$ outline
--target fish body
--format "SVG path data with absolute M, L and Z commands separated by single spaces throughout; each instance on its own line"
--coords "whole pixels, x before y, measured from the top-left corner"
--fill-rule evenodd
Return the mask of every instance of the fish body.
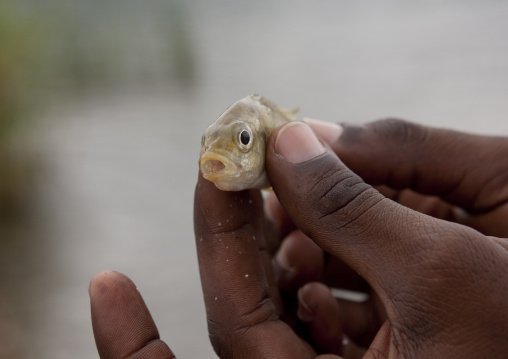
M 266 188 L 270 187 L 265 168 L 265 159 L 267 140 L 275 128 L 286 122 L 295 120 L 297 110 L 291 111 L 279 107 L 261 96 L 255 94 L 246 97 L 236 102 L 230 107 L 211 125 L 205 131 L 202 138 L 202 148 L 199 162 L 199 166 L 204 178 L 214 183 L 219 189 L 227 191 L 238 191 L 253 188 Z

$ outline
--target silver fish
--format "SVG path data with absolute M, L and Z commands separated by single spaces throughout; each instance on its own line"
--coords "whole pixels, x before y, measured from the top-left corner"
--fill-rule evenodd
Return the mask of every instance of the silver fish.
M 237 101 L 230 107 L 211 125 L 207 128 L 202 137 L 202 148 L 199 162 L 199 166 L 204 178 L 214 183 L 219 189 L 227 191 L 238 191 L 253 188 L 269 188 L 270 184 L 265 170 L 265 157 L 267 141 L 274 129 L 286 122 L 296 120 L 297 110 L 290 111 L 279 107 L 261 96 L 254 94 Z

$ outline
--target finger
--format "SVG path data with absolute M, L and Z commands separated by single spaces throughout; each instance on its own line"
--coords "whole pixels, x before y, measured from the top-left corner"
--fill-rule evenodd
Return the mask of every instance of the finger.
M 140 294 L 132 281 L 119 272 L 108 271 L 99 274 L 92 279 L 89 288 L 91 307 L 92 324 L 96 343 L 100 358 L 106 359 L 123 358 L 175 358 L 168 346 L 159 339 L 159 334 L 150 314 Z
M 324 267 L 324 257 L 323 252 L 311 239 L 304 235 L 301 231 L 295 230 L 288 235 L 282 243 L 274 261 L 274 266 L 276 274 L 278 287 L 284 303 L 284 314 L 281 318 L 293 328 L 297 325 L 296 311 L 297 305 L 297 293 L 298 289 L 307 283 L 320 280 L 322 276 Z
M 343 324 L 351 319 L 351 314 L 344 310 L 349 308 L 347 306 L 341 307 L 327 287 L 320 283 L 315 282 L 304 285 L 298 292 L 299 305 L 298 308 L 298 315 L 301 320 L 307 323 L 308 333 L 311 338 L 311 343 L 317 347 L 320 352 L 342 355 L 346 358 L 362 358 L 364 351 L 353 342 L 349 338 L 344 331 Z M 365 319 L 360 317 L 354 316 L 352 319 L 356 321 Z
M 296 291 L 306 283 L 313 281 L 321 281 L 330 286 L 362 292 L 368 292 L 369 288 L 363 279 L 354 271 L 336 257 L 329 257 L 325 260 L 323 252 L 313 241 L 298 230 L 294 230 L 295 227 L 290 218 L 284 210 L 273 192 L 270 193 L 265 201 L 265 212 L 271 221 L 275 223 L 279 223 L 279 228 L 286 228 L 281 231 L 276 231 L 277 235 L 282 232 L 288 236 L 283 239 L 276 257 L 275 268 L 277 274 L 279 289 L 285 291 Z M 291 229 L 293 232 L 289 233 Z
M 373 286 L 385 303 L 388 298 L 398 293 L 402 285 L 410 285 L 409 281 L 421 276 L 419 264 L 424 263 L 430 251 L 439 252 L 442 248 L 432 235 L 440 228 L 442 235 L 452 238 L 455 231 L 466 231 L 466 229 L 446 222 L 441 222 L 418 213 L 387 199 L 347 168 L 330 149 L 324 147 L 307 125 L 294 122 L 284 125 L 275 131 L 270 139 L 267 154 L 267 169 L 273 188 L 282 205 L 297 226 L 327 252 L 338 257 L 355 270 Z
M 508 213 L 508 203 L 496 207 L 487 212 L 469 213 L 460 207 L 454 206 L 444 201 L 440 198 L 436 196 L 423 195 L 412 190 L 398 190 L 391 189 L 385 186 L 378 186 L 377 188 L 382 194 L 407 207 L 436 218 L 458 223 L 473 228 L 486 235 L 501 237 L 508 237 L 508 226 L 506 226 L 506 220 Z
M 387 119 L 360 126 L 343 124 L 343 129 L 338 136 L 330 136 L 330 129 L 338 126 L 318 121 L 308 122 L 312 127 L 332 148 L 339 155 L 343 162 L 366 181 L 372 184 L 384 184 L 396 189 L 411 188 L 421 193 L 439 196 L 450 203 L 471 211 L 485 211 L 508 201 L 508 193 L 506 168 L 508 168 L 507 156 L 508 150 L 508 139 L 501 137 L 479 136 L 448 130 L 426 127 L 400 120 Z
M 325 267 L 321 281 L 330 287 L 338 288 L 360 293 L 369 293 L 371 289 L 368 283 L 354 270 L 345 263 L 340 258 L 333 256 L 327 256 Z
M 307 283 L 315 281 L 321 281 L 329 286 L 354 291 L 367 293 L 370 289 L 367 283 L 353 270 L 337 258 L 332 256 L 328 256 L 326 262 L 324 252 L 307 236 L 299 230 L 295 230 L 288 235 L 283 241 L 276 255 L 274 265 L 277 276 L 279 289 L 284 292 L 295 292 L 301 287 Z
M 333 291 L 323 284 L 314 282 L 316 283 L 309 283 L 301 288 L 298 293 L 299 304 L 299 308 L 298 312 L 301 319 L 308 322 L 314 322 L 323 321 L 326 323 L 318 325 L 323 327 L 332 326 L 337 322 L 341 327 L 341 333 L 352 339 L 359 347 L 368 347 L 372 341 L 376 333 L 386 319 L 383 308 L 377 297 L 373 296 L 369 301 L 361 303 L 338 299 L 333 295 Z
M 456 221 L 456 207 L 451 205 L 440 198 L 435 196 L 424 195 L 409 189 L 401 190 L 395 190 L 385 186 L 376 186 L 376 189 L 385 196 L 393 200 L 402 205 L 424 214 L 437 218 L 449 221 Z
M 270 192 L 266 198 L 264 206 L 265 213 L 269 221 L 273 224 L 277 231 L 276 232 L 279 236 L 278 240 L 280 240 L 289 234 L 293 230 L 295 229 L 295 226 L 291 220 L 291 219 L 286 213 L 277 198 L 274 192 Z
M 279 288 L 283 291 L 287 292 L 295 291 L 308 282 L 319 281 L 323 275 L 324 263 L 324 255 L 322 250 L 308 237 L 300 231 L 297 230 L 290 233 L 284 240 L 276 256 L 275 267 L 276 268 Z
M 284 322 L 280 321 L 274 277 L 267 272 L 271 259 L 264 247 L 262 199 L 258 191 L 226 192 L 218 190 L 213 184 L 203 179 L 200 174 L 195 193 L 194 218 L 197 250 L 210 336 L 214 349 L 222 357 L 289 357 L 300 358 L 309 356 L 309 349 Z
M 294 229 L 295 227 L 291 220 L 284 211 L 277 199 L 273 191 L 268 191 L 264 199 L 265 226 L 267 249 L 273 257 L 278 250 L 284 237 L 288 235 L 290 231 Z

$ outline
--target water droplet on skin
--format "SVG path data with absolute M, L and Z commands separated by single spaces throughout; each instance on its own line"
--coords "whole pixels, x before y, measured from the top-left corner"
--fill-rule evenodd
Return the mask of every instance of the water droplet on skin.
M 232 204 L 228 205 L 231 207 L 232 207 Z
M 226 223 L 229 223 L 229 219 L 228 220 L 227 218 Z
M 251 237 L 253 238 L 251 239 L 256 240 L 256 237 L 254 236 Z
M 215 299 L 216 302 L 218 299 L 218 297 L 213 298 Z
M 221 222 L 218 222 L 218 226 L 221 226 Z
M 245 274 L 245 278 L 248 278 L 249 276 L 249 274 Z
M 250 198 L 248 202 L 250 204 L 252 204 L 253 202 Z

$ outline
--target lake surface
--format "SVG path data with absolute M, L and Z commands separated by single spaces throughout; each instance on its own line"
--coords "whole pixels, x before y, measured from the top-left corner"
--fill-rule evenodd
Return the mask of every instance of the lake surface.
M 508 135 L 508 21 L 508 3 L 497 1 L 432 1 L 417 5 L 403 1 L 373 2 L 299 1 L 251 2 L 194 0 L 186 2 L 185 23 L 189 31 L 196 70 L 192 83 L 118 88 L 113 91 L 97 90 L 66 98 L 41 115 L 37 128 L 41 151 L 42 173 L 29 214 L 3 224 L 0 246 L 0 316 L 8 324 L 0 327 L 0 333 L 8 332 L 12 349 L 4 358 L 97 358 L 91 327 L 87 289 L 90 279 L 102 270 L 113 269 L 125 273 L 137 284 L 153 315 L 162 337 L 180 358 L 215 358 L 209 343 L 193 238 L 192 207 L 201 133 L 235 100 L 256 91 L 284 107 L 300 107 L 302 115 L 330 121 L 367 122 L 381 117 L 396 116 L 426 124 L 488 134 Z

